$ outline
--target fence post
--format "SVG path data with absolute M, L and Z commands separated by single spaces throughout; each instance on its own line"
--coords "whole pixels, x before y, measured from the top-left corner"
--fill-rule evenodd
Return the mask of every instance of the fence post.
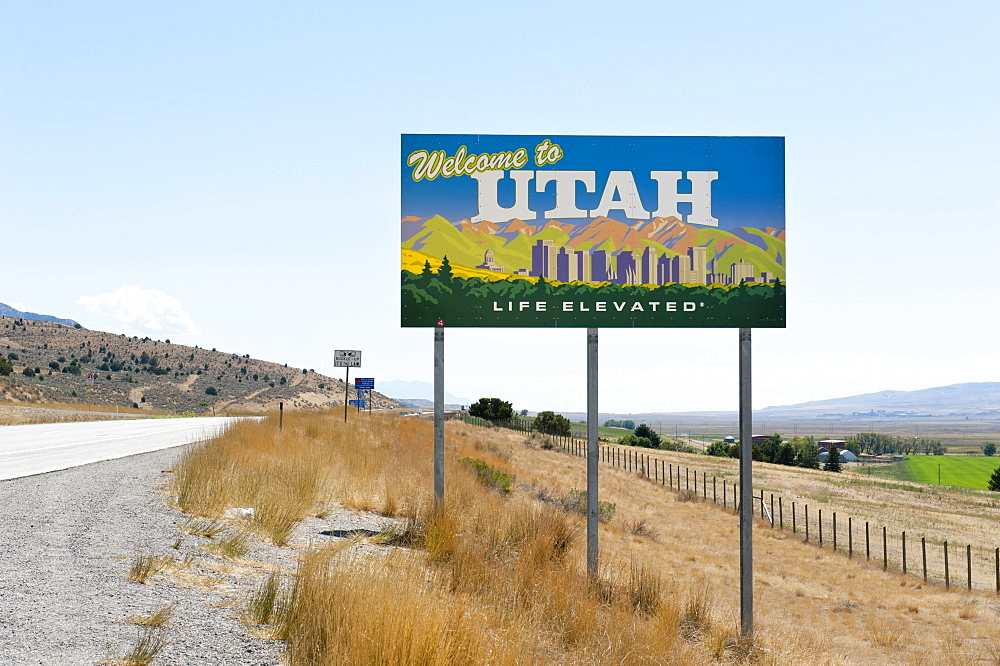
M 739 485 L 734 482 L 733 490 L 734 494 L 734 510 L 739 510 L 739 504 L 737 494 L 738 490 L 738 486 Z
M 660 480 L 661 486 L 665 486 L 665 479 L 666 465 L 665 461 L 660 460 Z
M 838 542 L 837 525 L 837 513 L 833 511 L 833 550 L 836 551 Z
M 771 502 L 770 500 L 771 508 L 771 526 L 773 530 L 775 522 L 774 499 L 774 495 L 775 494 L 771 493 Z
M 865 531 L 866 553 L 866 559 L 870 561 L 870 550 L 869 527 L 869 523 L 870 522 L 866 521 L 865 526 Z
M 946 588 L 950 588 L 950 573 L 949 568 L 948 547 L 948 543 L 946 540 L 944 543 L 944 562 L 945 572 Z
M 779 496 L 779 501 L 778 505 L 779 509 L 779 522 L 780 528 L 783 532 L 784 527 L 783 518 L 783 507 L 782 498 L 783 497 Z
M 1000 596 L 1000 548 L 995 549 L 995 569 L 996 589 L 996 593 Z
M 882 529 L 883 541 L 883 571 L 887 570 L 887 537 L 886 528 L 884 525 Z
M 907 563 L 906 540 L 906 534 L 905 529 L 902 533 L 902 565 L 903 573 L 906 574 L 907 572 Z
M 706 477 L 707 473 L 703 471 L 703 482 L 702 486 L 703 490 L 703 499 L 707 500 L 707 481 Z
M 848 528 L 849 546 L 849 559 L 853 559 L 853 520 L 852 516 L 849 516 Z
M 724 479 L 723 484 L 723 490 L 724 508 L 728 508 L 728 500 L 727 481 L 728 480 Z
M 686 490 L 690 490 L 690 468 L 686 468 L 685 475 L 685 488 Z
M 823 536 L 822 509 L 818 509 L 818 523 L 819 545 L 822 546 L 823 544 Z
M 967 569 L 968 589 L 971 590 L 972 588 L 972 577 L 971 554 L 971 544 L 967 544 Z
M 796 504 L 793 500 L 792 505 L 792 514 L 793 534 L 797 534 L 796 513 Z
M 673 488 L 673 469 L 672 462 L 669 467 L 670 479 L 670 487 Z
M 717 505 L 717 477 L 713 476 L 713 503 Z
M 926 546 L 926 537 L 922 535 L 921 539 L 922 561 L 923 577 L 924 581 L 927 582 L 927 569 Z
M 809 512 L 808 510 L 809 506 L 807 503 L 805 506 L 805 541 L 808 542 L 809 540 Z

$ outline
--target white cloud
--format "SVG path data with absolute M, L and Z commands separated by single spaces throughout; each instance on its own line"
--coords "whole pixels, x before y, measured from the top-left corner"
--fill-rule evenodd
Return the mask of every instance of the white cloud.
M 83 296 L 77 300 L 92 313 L 107 316 L 145 333 L 184 333 L 197 334 L 199 331 L 189 313 L 185 311 L 181 301 L 161 290 L 145 289 L 135 285 L 123 285 L 114 291 L 102 293 L 92 296 Z

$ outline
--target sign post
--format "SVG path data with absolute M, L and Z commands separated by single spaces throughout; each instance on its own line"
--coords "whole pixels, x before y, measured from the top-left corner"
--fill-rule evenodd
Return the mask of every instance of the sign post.
M 434 504 L 436 512 L 444 509 L 444 359 L 444 320 L 438 320 L 434 332 Z
M 753 447 L 752 434 L 751 365 L 751 329 L 742 327 L 739 331 L 739 405 L 740 451 L 739 473 L 740 481 L 740 502 L 739 523 L 740 545 L 741 635 L 746 640 L 752 639 L 753 625 L 752 550 L 752 451 Z
M 375 382 L 374 378 L 355 378 L 355 387 L 357 395 L 360 402 L 359 409 L 371 411 L 371 393 L 374 389 Z
M 95 377 L 94 373 L 88 373 L 86 380 L 86 384 L 88 388 L 88 413 L 91 409 L 92 397 L 92 388 L 95 382 Z
M 357 350 L 336 350 L 334 358 L 334 367 L 345 367 L 345 389 L 344 412 L 344 422 L 347 423 L 347 418 L 348 406 L 349 371 L 351 367 L 361 367 L 361 351 Z

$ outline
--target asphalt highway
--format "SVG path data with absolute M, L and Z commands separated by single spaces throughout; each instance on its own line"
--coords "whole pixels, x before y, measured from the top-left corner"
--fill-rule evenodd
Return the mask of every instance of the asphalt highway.
M 229 417 L 201 417 L 197 418 L 181 418 L 80 422 L 7 426 L 0 427 L 0 480 L 19 478 L 183 445 L 215 436 L 238 419 Z

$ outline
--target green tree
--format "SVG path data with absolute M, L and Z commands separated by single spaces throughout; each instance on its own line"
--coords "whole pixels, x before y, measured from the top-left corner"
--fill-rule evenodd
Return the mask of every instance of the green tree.
M 562 436 L 570 436 L 572 431 L 570 421 L 563 416 L 550 411 L 542 411 L 536 417 L 533 424 L 534 429 L 541 433 Z
M 0 376 L 6 376 L 10 375 L 13 371 L 13 364 L 6 358 L 0 357 Z
M 29 367 L 25 367 L 22 373 L 25 377 L 29 378 L 33 378 L 35 376 L 35 372 L 30 368 Z
M 983 445 L 982 449 L 985 456 L 993 456 L 996 452 L 996 447 L 995 443 L 988 442 Z
M 634 429 L 633 434 L 637 437 L 649 440 L 651 448 L 660 448 L 661 440 L 660 436 L 651 427 L 646 424 L 642 423 Z
M 997 467 L 992 474 L 988 482 L 988 490 L 1000 492 L 1000 467 Z
M 469 407 L 469 414 L 472 416 L 485 419 L 489 421 L 503 421 L 511 418 L 513 414 L 512 403 L 495 398 L 481 398 L 475 403 Z
M 796 455 L 795 462 L 796 466 L 805 468 L 818 469 L 820 467 L 818 455 L 819 451 L 815 444 L 806 441 L 801 447 Z
M 647 438 L 635 435 L 634 433 L 630 433 L 620 438 L 619 438 L 617 443 L 620 445 L 641 447 L 648 448 L 656 448 L 651 441 Z
M 215 386 L 209 386 L 205 391 L 206 395 L 217 396 L 218 392 Z
M 777 457 L 775 461 L 778 464 L 789 466 L 793 466 L 795 463 L 796 452 L 794 447 L 788 442 L 783 442 L 778 450 Z
M 723 441 L 714 441 L 706 450 L 706 454 L 711 456 L 728 457 L 730 446 Z
M 840 459 L 841 457 L 840 451 L 835 446 L 831 446 L 827 460 L 823 467 L 824 471 L 835 472 L 840 472 L 842 468 Z

